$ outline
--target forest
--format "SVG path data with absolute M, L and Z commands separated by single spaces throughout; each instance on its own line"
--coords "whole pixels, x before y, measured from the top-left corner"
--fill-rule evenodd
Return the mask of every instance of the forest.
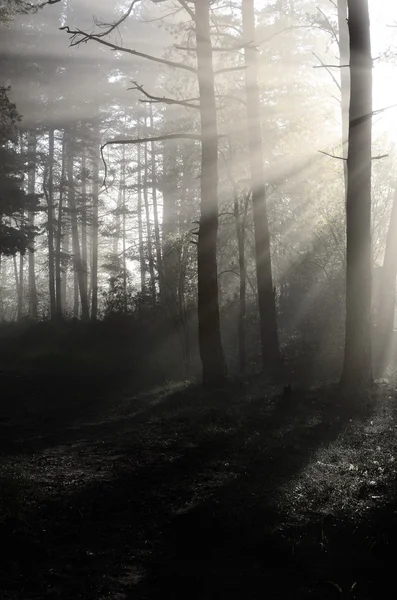
M 392 0 L 11 0 L 0 0 L 0 540 L 0 597 L 5 600 L 62 599 L 273 599 L 394 598 L 393 559 L 397 536 L 396 454 L 397 346 L 396 301 L 397 263 L 397 11 Z

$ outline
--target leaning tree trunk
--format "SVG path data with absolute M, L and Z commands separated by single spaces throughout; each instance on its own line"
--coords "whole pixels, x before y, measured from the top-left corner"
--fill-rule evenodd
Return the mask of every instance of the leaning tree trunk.
M 35 223 L 34 198 L 35 190 L 36 158 L 36 136 L 34 132 L 29 132 L 28 137 L 28 193 L 30 197 L 31 207 L 28 212 L 28 226 L 33 231 Z M 28 246 L 28 270 L 29 292 L 29 317 L 37 320 L 38 314 L 38 307 L 35 270 L 35 258 L 34 237 Z
M 366 391 L 372 380 L 371 351 L 371 146 L 372 124 L 372 67 L 369 12 L 367 0 L 348 0 L 348 22 L 350 38 L 350 66 L 351 92 L 349 118 L 349 132 L 346 215 L 347 236 L 346 271 L 346 316 L 345 351 L 342 384 L 350 391 Z
M 254 0 L 243 0 L 242 7 L 244 41 L 245 39 L 245 80 L 247 107 L 249 153 L 251 177 L 255 246 L 255 258 L 256 266 L 262 359 L 263 369 L 274 372 L 280 368 L 280 357 L 275 297 L 273 283 L 269 227 L 267 213 L 262 141 L 258 79 L 258 51 L 255 45 L 255 23 Z
M 198 239 L 198 301 L 199 347 L 203 370 L 203 384 L 223 383 L 226 375 L 226 368 L 221 341 L 218 290 L 217 254 L 218 214 L 218 136 L 213 63 L 210 30 L 210 0 L 195 0 L 195 25 L 196 37 L 202 144 L 201 179 L 201 209 Z

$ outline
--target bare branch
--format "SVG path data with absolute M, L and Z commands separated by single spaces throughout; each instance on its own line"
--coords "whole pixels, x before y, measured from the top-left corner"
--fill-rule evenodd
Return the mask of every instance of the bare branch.
M 195 22 L 195 14 L 193 10 L 188 6 L 186 1 L 184 0 L 179 0 L 179 2 L 181 5 L 189 15 L 194 22 Z
M 324 64 L 324 63 L 320 57 L 314 52 L 311 53 L 316 57 L 319 62 L 320 62 L 321 66 L 325 68 L 335 84 L 340 92 L 342 92 L 341 86 L 332 72 L 328 66 Z
M 167 60 L 128 48 L 123 47 L 112 43 L 98 36 L 101 34 L 90 34 L 79 29 L 72 30 L 69 26 L 64 26 L 59 29 L 66 31 L 71 37 L 71 41 L 70 46 L 76 46 L 82 43 L 86 43 L 89 41 L 93 41 L 110 48 L 115 51 L 121 52 L 144 58 L 151 61 L 166 65 L 173 68 L 177 68 L 196 74 L 197 70 L 195 68 L 185 64 Z
M 349 68 L 350 66 L 349 64 L 341 65 L 327 64 L 324 64 L 320 65 L 316 65 L 312 67 L 316 69 L 323 68 L 329 69 L 334 68 L 338 69 L 343 68 Z
M 196 109 L 200 109 L 200 104 L 191 104 L 188 100 L 184 101 L 170 98 L 166 97 L 162 97 L 154 96 L 150 94 L 140 85 L 136 82 L 132 80 L 134 87 L 127 89 L 130 90 L 138 90 L 143 94 L 150 100 L 157 103 L 163 103 L 171 105 L 180 105 L 189 108 Z
M 339 47 L 339 40 L 337 35 L 329 19 L 319 6 L 317 6 L 317 9 L 324 19 L 325 21 L 328 25 L 327 31 L 329 31 L 331 33 L 335 40 L 338 47 Z
M 96 34 L 95 33 L 96 37 L 100 38 L 110 34 L 122 24 L 131 14 L 135 5 L 142 0 L 132 0 L 132 1 L 129 8 L 122 16 L 119 20 L 111 24 L 106 24 L 102 25 L 104 26 L 108 25 L 108 29 L 100 33 Z
M 347 161 L 348 159 L 344 157 L 337 156 L 320 150 L 318 152 L 327 156 L 331 158 L 340 160 Z M 384 155 L 375 156 L 371 157 L 371 160 L 380 160 L 389 156 L 389 154 L 382 154 Z
M 229 67 L 220 69 L 216 71 L 214 71 L 214 75 L 217 75 L 225 73 L 237 71 L 241 71 L 246 69 L 246 67 L 245 65 L 243 66 Z
M 337 156 L 326 152 L 324 151 L 319 150 L 318 152 L 331 158 L 341 160 L 346 161 L 348 160 L 344 157 Z

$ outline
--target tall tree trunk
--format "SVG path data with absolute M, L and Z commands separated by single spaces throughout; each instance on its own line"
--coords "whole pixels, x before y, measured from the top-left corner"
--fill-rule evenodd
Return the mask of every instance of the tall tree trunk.
M 87 235 L 87 188 L 86 165 L 86 159 L 85 150 L 84 148 L 82 159 L 82 203 L 81 207 L 82 215 L 82 228 L 81 241 L 82 247 L 81 252 L 83 275 L 85 288 L 87 291 L 88 285 L 88 266 Z
M 92 298 L 91 307 L 91 320 L 96 321 L 98 314 L 98 240 L 99 218 L 98 212 L 99 208 L 99 162 L 100 158 L 99 151 L 100 135 L 99 122 L 94 125 L 94 152 L 92 196 L 92 202 L 93 206 L 92 211 L 92 258 L 91 281 Z
M 17 309 L 18 320 L 21 320 L 24 315 L 24 310 L 25 306 L 24 297 L 24 257 L 22 253 L 20 253 L 19 268 L 19 282 L 18 305 L 18 311 Z
M 123 146 L 123 156 L 122 171 L 121 175 L 122 179 L 122 253 L 123 251 L 122 259 L 123 281 L 123 299 L 124 311 L 126 314 L 128 309 L 127 294 L 127 274 L 126 251 L 126 219 L 127 215 L 126 198 L 126 169 L 125 150 L 125 146 Z
M 346 317 L 345 352 L 342 382 L 347 390 L 367 391 L 372 379 L 371 352 L 371 148 L 372 126 L 372 65 L 370 35 L 370 20 L 367 0 L 348 0 L 348 22 L 350 38 L 350 67 L 351 89 L 349 118 L 348 177 L 346 211 L 347 239 L 346 272 Z
M 77 270 L 74 270 L 73 292 L 73 315 L 75 319 L 79 319 L 79 292 L 78 277 Z
M 81 257 L 79 237 L 77 215 L 77 210 L 73 177 L 73 152 L 71 134 L 69 131 L 68 136 L 67 165 L 68 189 L 68 200 L 70 213 L 71 225 L 72 243 L 74 259 L 74 264 L 75 276 L 77 279 L 80 294 L 82 317 L 83 320 L 89 320 L 89 311 L 87 293 Z M 76 311 L 76 303 L 74 303 L 74 311 Z
M 1 254 L 0 255 L 0 322 L 4 320 L 4 281 L 5 281 L 4 277 L 4 273 L 5 269 Z
M 146 273 L 146 269 L 143 245 L 143 233 L 142 210 L 142 176 L 141 153 L 141 144 L 138 144 L 137 151 L 137 161 L 138 175 L 137 182 L 138 188 L 137 193 L 138 191 L 137 209 L 138 231 L 138 244 L 140 269 L 141 291 L 143 293 L 145 293 L 146 289 L 145 277 Z M 138 136 L 139 134 L 139 126 L 138 128 Z
M 177 199 L 178 195 L 177 178 L 177 165 L 178 147 L 175 140 L 168 140 L 163 143 L 163 154 L 162 158 L 163 166 L 162 188 L 163 202 L 162 235 L 162 263 L 163 279 L 167 304 L 174 313 L 177 304 L 178 268 L 177 235 L 178 231 L 177 222 Z M 166 117 L 166 122 L 171 125 L 167 119 L 167 115 L 169 108 L 168 106 L 165 111 Z M 184 165 L 184 169 L 188 168 Z
M 397 182 L 391 215 L 387 236 L 384 259 L 380 283 L 380 295 L 379 304 L 377 310 L 377 328 L 376 343 L 377 349 L 375 367 L 376 376 L 381 377 L 388 366 L 391 355 L 390 354 L 393 335 L 396 295 L 397 259 Z
M 152 245 L 151 226 L 149 205 L 148 196 L 148 146 L 145 142 L 144 149 L 144 162 L 145 172 L 143 192 L 146 219 L 147 241 L 148 259 L 149 265 L 150 287 L 153 305 L 156 303 L 156 286 L 154 264 L 153 250 Z M 146 135 L 147 126 L 146 115 L 145 116 L 145 126 L 144 130 Z
M 66 139 L 64 133 L 62 143 L 62 158 L 61 173 L 59 189 L 59 197 L 57 221 L 57 228 L 56 247 L 55 260 L 56 310 L 57 318 L 61 318 L 63 313 L 64 306 L 63 301 L 64 297 L 62 291 L 62 269 L 61 258 L 63 234 L 63 206 L 65 182 L 65 171 L 66 163 L 65 159 L 66 155 Z M 64 278 L 66 281 L 66 271 L 64 274 Z
M 246 368 L 246 334 L 245 330 L 246 310 L 246 278 L 245 243 L 245 224 L 249 198 L 247 196 L 242 218 L 241 213 L 237 190 L 234 188 L 234 214 L 238 247 L 239 271 L 240 276 L 239 295 L 239 309 L 238 332 L 239 365 L 241 373 L 244 373 Z
M 258 84 L 258 51 L 255 45 L 256 36 L 255 25 L 254 0 L 243 0 L 242 6 L 243 26 L 243 32 L 245 44 L 245 82 L 247 106 L 249 157 L 251 177 L 255 246 L 255 256 L 257 280 L 258 298 L 262 360 L 263 369 L 276 373 L 280 367 L 280 356 L 277 323 L 276 307 L 273 282 L 271 258 L 270 236 L 267 212 L 263 153 L 259 89 Z
M 347 163 L 348 147 L 349 125 L 350 80 L 350 73 L 348 68 L 350 51 L 349 50 L 349 33 L 347 19 L 347 0 L 338 0 L 338 19 L 339 43 L 341 94 L 342 139 L 342 149 L 344 160 L 345 195 L 347 192 Z
M 15 280 L 15 287 L 17 299 L 17 318 L 19 321 L 21 312 L 20 307 L 21 303 L 20 298 L 20 291 L 19 280 L 18 269 L 17 258 L 15 254 L 13 257 L 14 276 Z
M 55 271 L 54 250 L 54 187 L 53 183 L 54 161 L 54 129 L 49 129 L 49 144 L 48 167 L 48 195 L 47 199 L 48 221 L 48 249 L 49 271 L 49 291 L 50 301 L 51 319 L 55 317 L 57 312 L 56 307 Z
M 69 269 L 70 247 L 70 233 L 68 228 L 64 234 L 62 238 L 62 253 L 64 261 L 63 272 L 61 283 L 61 304 L 63 313 L 65 313 L 68 305 L 67 293 L 68 273 Z M 69 222 L 66 226 L 69 227 Z
M 152 198 L 154 221 L 155 245 L 155 250 L 157 265 L 160 299 L 164 302 L 165 294 L 163 277 L 162 258 L 159 222 L 157 196 L 157 185 L 156 166 L 155 143 L 151 141 L 151 168 L 152 190 Z M 152 137 L 155 133 L 154 128 L 153 109 L 151 104 L 149 116 L 150 118 L 150 134 Z
M 28 251 L 29 285 L 29 317 L 36 319 L 38 318 L 38 308 L 36 284 L 35 265 L 34 240 L 29 245 Z M 31 197 L 32 205 L 34 201 L 33 199 L 35 192 L 36 153 L 36 136 L 35 132 L 29 132 L 28 137 L 28 193 Z M 35 212 L 32 207 L 28 212 L 28 224 L 30 228 L 34 229 L 35 216 Z
M 218 138 L 212 50 L 210 31 L 210 0 L 195 0 L 195 27 L 196 37 L 202 144 L 201 179 L 201 209 L 198 239 L 198 301 L 199 347 L 203 370 L 203 384 L 223 383 L 226 375 L 226 366 L 221 341 L 218 290 L 217 259 L 218 211 Z

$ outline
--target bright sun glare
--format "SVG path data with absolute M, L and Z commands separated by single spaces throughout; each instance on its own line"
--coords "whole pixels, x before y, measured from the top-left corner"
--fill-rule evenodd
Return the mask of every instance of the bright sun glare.
M 374 83 L 373 90 L 374 111 L 397 104 L 397 69 L 396 60 L 390 57 L 388 61 L 381 60 L 386 53 L 395 46 L 397 39 L 397 28 L 390 27 L 397 23 L 397 17 L 395 0 L 384 0 L 380 3 L 379 0 L 373 0 L 370 2 L 371 14 L 371 19 L 372 53 L 374 60 Z M 397 140 L 397 130 L 394 136 L 392 130 L 396 130 L 397 112 L 397 107 L 386 110 L 374 119 L 374 123 L 378 127 L 392 136 Z

